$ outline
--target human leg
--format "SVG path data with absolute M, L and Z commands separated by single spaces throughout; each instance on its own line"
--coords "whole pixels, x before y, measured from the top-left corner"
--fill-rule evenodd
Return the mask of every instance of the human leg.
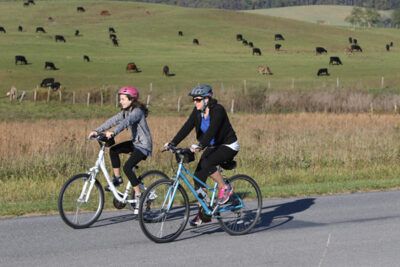
M 110 148 L 110 157 L 114 175 L 113 180 L 114 187 L 115 186 L 120 186 L 123 184 L 123 180 L 120 174 L 120 161 L 119 154 L 123 153 L 125 154 L 129 153 L 134 149 L 133 145 L 131 141 L 127 141 L 118 144 Z M 109 186 L 105 186 L 105 191 L 110 191 Z

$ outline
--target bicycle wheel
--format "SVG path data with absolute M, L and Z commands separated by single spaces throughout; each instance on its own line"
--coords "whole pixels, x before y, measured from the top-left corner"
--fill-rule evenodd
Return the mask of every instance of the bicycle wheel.
M 153 241 L 159 243 L 171 242 L 181 234 L 185 227 L 189 218 L 189 202 L 188 197 L 183 187 L 179 186 L 173 199 L 172 200 L 173 187 L 174 181 L 168 180 L 159 180 L 149 187 L 145 192 L 140 203 L 139 216 L 140 227 L 147 237 Z M 167 212 L 168 205 L 172 205 Z
M 89 179 L 90 175 L 88 174 L 77 174 L 79 175 L 72 176 L 63 186 L 60 192 L 58 202 L 58 207 L 61 217 L 65 223 L 73 228 L 77 229 L 89 227 L 92 224 L 98 219 L 102 212 L 104 204 L 104 194 L 100 183 L 96 180 L 92 187 Z
M 226 205 L 225 205 L 220 208 L 226 211 L 221 211 L 217 218 L 222 229 L 231 235 L 240 235 L 248 233 L 257 223 L 261 213 L 262 203 L 262 197 L 261 192 L 256 182 L 248 176 L 244 175 L 235 175 L 227 180 L 233 187 L 234 191 Z
M 147 188 L 155 182 L 159 180 L 169 180 L 168 176 L 162 172 L 157 170 L 151 170 L 139 176 L 138 179 L 143 186 L 144 187 L 140 186 L 142 194 L 144 193 Z M 136 198 L 135 197 L 135 193 L 133 189 L 134 188 L 132 188 L 130 196 L 128 196 L 128 200 Z M 131 203 L 127 202 L 128 206 L 132 211 L 135 209 L 136 203 Z

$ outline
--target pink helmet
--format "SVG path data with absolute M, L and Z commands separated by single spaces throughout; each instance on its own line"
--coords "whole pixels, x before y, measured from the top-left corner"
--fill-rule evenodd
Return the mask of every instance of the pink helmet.
M 139 93 L 137 89 L 133 87 L 127 86 L 123 87 L 118 91 L 119 96 L 121 94 L 122 94 L 126 95 L 132 98 L 138 99 L 139 97 Z

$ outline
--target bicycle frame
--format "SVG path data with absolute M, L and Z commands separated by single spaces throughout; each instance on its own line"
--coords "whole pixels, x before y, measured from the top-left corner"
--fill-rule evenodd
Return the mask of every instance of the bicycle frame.
M 181 159 L 179 163 L 178 168 L 174 182 L 173 186 L 168 189 L 167 195 L 168 197 L 164 200 L 163 207 L 165 207 L 167 203 L 166 203 L 169 198 L 169 202 L 167 207 L 167 211 L 169 211 L 171 207 L 177 190 L 181 182 L 180 179 L 184 182 L 208 215 L 213 215 L 217 212 L 224 212 L 230 210 L 244 207 L 244 204 L 241 198 L 235 193 L 234 194 L 240 202 L 240 205 L 231 206 L 231 205 L 225 206 L 218 210 L 219 206 L 220 205 L 216 205 L 214 209 L 210 209 L 214 204 L 217 187 L 218 184 L 215 181 L 214 188 L 212 188 L 203 182 L 183 166 L 183 159 Z M 211 196 L 210 206 L 209 206 L 197 195 L 196 191 L 191 184 L 185 175 L 185 173 L 192 177 L 192 178 L 198 182 L 204 187 L 212 192 L 212 198 Z M 221 171 L 219 167 L 218 171 Z M 169 195 L 172 193 L 172 196 Z

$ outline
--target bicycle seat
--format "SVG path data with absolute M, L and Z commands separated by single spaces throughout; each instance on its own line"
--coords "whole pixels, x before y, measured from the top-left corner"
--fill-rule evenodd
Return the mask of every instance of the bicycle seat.
M 237 162 L 234 160 L 230 160 L 232 161 L 225 161 L 220 164 L 221 168 L 225 169 L 226 170 L 232 170 L 236 168 L 237 166 Z

